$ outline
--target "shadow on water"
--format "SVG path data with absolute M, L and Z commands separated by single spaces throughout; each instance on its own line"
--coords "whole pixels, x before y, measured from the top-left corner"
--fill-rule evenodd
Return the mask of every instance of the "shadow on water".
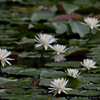
M 42 58 L 44 59 L 38 58 L 30 58 L 32 59 L 28 58 L 24 58 L 26 59 L 20 59 L 18 63 L 20 65 L 24 65 L 28 67 L 29 68 L 44 68 L 46 66 L 43 64 L 47 63 L 50 63 L 51 62 L 50 58 Z

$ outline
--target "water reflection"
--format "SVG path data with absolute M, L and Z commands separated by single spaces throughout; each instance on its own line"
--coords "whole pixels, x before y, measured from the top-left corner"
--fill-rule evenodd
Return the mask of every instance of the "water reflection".
M 24 65 L 28 67 L 29 68 L 44 68 L 45 67 L 45 63 L 50 63 L 51 62 L 50 58 L 43 58 L 41 61 L 41 58 L 31 58 L 33 59 L 29 58 L 26 58 L 22 59 L 23 58 L 20 59 L 18 64 L 20 65 Z
M 55 55 L 50 59 L 54 59 L 55 62 L 61 62 L 66 60 L 64 57 L 66 56 L 62 54 L 58 54 L 56 55 Z

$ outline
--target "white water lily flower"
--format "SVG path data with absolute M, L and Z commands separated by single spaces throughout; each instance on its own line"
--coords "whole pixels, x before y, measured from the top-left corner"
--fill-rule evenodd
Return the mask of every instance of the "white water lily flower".
M 54 56 L 50 59 L 54 59 L 55 62 L 59 62 L 67 60 L 63 57 L 66 55 L 60 54 L 58 56 L 58 54 Z
M 46 51 L 49 45 L 50 48 L 52 46 L 50 44 L 56 41 L 57 39 L 54 38 L 54 36 L 46 34 L 38 34 L 38 37 L 35 36 L 36 39 L 34 40 L 40 44 L 36 44 L 36 47 L 39 47 L 43 45 Z
M 100 24 L 98 24 L 100 21 L 98 21 L 98 19 L 90 17 L 88 17 L 84 19 L 85 23 L 81 22 L 83 24 L 87 26 L 90 26 L 91 29 L 95 28 L 99 30 L 97 27 L 100 26 Z
M 74 90 L 71 88 L 66 88 L 65 86 L 67 85 L 68 81 L 69 80 L 65 81 L 67 80 L 63 78 L 59 79 L 58 77 L 58 79 L 54 79 L 54 81 L 51 81 L 51 85 L 50 83 L 51 88 L 48 89 L 52 90 L 48 92 L 55 92 L 54 96 L 55 95 L 58 93 L 59 95 L 61 92 L 65 92 L 63 93 L 68 94 L 66 91 L 70 90 Z
M 15 60 L 10 58 L 5 58 L 11 54 L 11 52 L 6 50 L 7 49 L 3 50 L 0 49 L 0 58 L 2 66 L 4 67 L 5 63 L 5 62 L 9 64 L 10 65 L 12 64 L 7 60 Z
M 79 70 L 75 69 L 67 69 L 67 71 L 65 71 L 68 75 L 69 76 L 75 78 L 77 78 L 78 77 L 80 73 L 79 74 Z
M 98 67 L 94 66 L 96 63 L 97 62 L 89 59 L 84 59 L 83 63 L 81 62 L 80 62 L 82 66 L 86 67 L 89 71 L 90 69 L 91 68 L 96 68 Z
M 69 49 L 66 49 L 66 46 L 57 44 L 51 47 L 55 52 L 56 50 L 57 55 L 58 54 L 62 53 L 67 52 L 65 51 Z

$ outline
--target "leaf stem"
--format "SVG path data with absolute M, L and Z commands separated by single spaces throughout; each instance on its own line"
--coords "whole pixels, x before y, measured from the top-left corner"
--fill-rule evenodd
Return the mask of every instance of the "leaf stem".
M 43 55 L 45 50 L 44 46 L 41 54 L 41 59 L 43 59 Z
M 1 70 L 2 67 L 0 65 L 0 74 L 2 74 L 2 68 Z
M 92 35 L 91 31 L 91 27 L 89 33 L 89 37 L 90 39 Z

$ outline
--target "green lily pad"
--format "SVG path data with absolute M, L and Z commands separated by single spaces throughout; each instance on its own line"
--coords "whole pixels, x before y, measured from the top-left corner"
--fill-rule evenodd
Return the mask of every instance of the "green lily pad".
M 9 95 L 9 93 L 5 92 L 0 92 L 0 97 L 10 96 Z
M 40 76 L 40 77 L 49 78 L 61 78 L 59 77 L 63 78 L 61 77 L 66 77 L 66 73 L 65 73 L 61 71 L 50 70 L 48 71 L 44 70 L 46 71 L 41 71 Z
M 0 87 L 5 88 L 3 87 L 7 87 L 5 86 L 10 87 L 8 86 L 10 83 L 13 84 L 11 83 L 16 83 L 17 81 L 17 79 L 11 79 L 0 77 Z
M 75 47 L 71 47 L 67 50 L 66 55 L 70 57 L 71 56 L 78 56 L 83 55 L 89 51 L 89 49 L 87 48 L 81 48 L 77 46 Z
M 98 32 L 88 40 L 89 45 L 90 44 L 95 44 L 93 43 L 99 44 L 100 42 L 99 38 L 100 40 L 100 32 Z
M 50 99 L 51 100 L 66 100 L 66 98 L 62 97 L 55 97 L 51 95 L 37 95 L 32 98 L 35 100 L 45 100 L 43 99 L 48 100 Z
M 51 79 L 41 78 L 39 84 L 39 86 L 50 86 L 50 81 L 54 79 L 52 78 L 53 79 L 49 78 Z
M 71 88 L 77 88 L 82 87 L 82 83 L 76 78 L 75 79 L 73 78 L 68 78 L 69 81 L 68 82 L 67 86 Z
M 81 73 L 81 77 L 78 78 L 78 80 L 82 82 L 84 84 L 91 82 L 99 83 L 100 81 L 99 79 L 100 75 L 98 74 L 86 74 L 82 75 Z
M 22 94 L 26 91 L 24 89 L 18 88 L 11 88 L 13 89 L 8 89 L 6 92 L 13 94 L 20 95 L 18 94 Z M 20 91 L 19 92 L 19 90 L 20 90 Z
M 40 74 L 41 70 L 41 69 L 32 68 L 28 68 L 26 69 L 20 70 L 19 73 L 21 75 L 25 75 L 34 76 L 38 76 Z
M 82 98 L 73 98 L 69 100 L 90 100 L 84 97 Z
M 87 41 L 87 39 L 82 40 L 84 39 L 70 39 L 69 42 L 70 44 L 79 45 L 85 45 Z
M 89 85 L 85 85 L 84 87 L 85 89 L 89 89 L 92 90 L 90 89 L 95 90 L 100 90 L 100 84 L 87 84 Z
M 69 93 L 67 94 L 72 95 L 85 96 L 96 96 L 100 94 L 100 92 L 99 91 L 87 90 L 81 90 L 83 91 L 76 90 L 72 90 L 67 92 Z
M 18 95 L 10 94 L 12 95 L 2 97 L 2 99 L 7 99 L 12 100 L 16 99 L 17 100 L 32 100 L 33 98 L 33 96 L 31 95 L 22 95 L 18 94 L 20 95 L 16 94 Z
M 74 21 L 71 19 L 70 18 L 69 23 L 73 32 L 74 33 L 78 33 L 80 36 L 81 37 L 83 38 L 85 35 L 89 33 L 89 27 L 87 27 L 81 24 L 80 21 Z
M 26 37 L 22 38 L 23 39 L 18 42 L 14 42 L 19 45 L 23 44 L 27 44 L 30 45 L 34 43 L 34 39 L 24 38 Z
M 31 20 L 32 22 L 42 20 L 50 20 L 51 16 L 52 18 L 54 14 L 53 12 L 45 11 L 40 11 L 42 12 L 33 13 L 32 17 L 31 15 Z
M 61 23 L 55 22 L 52 23 L 52 24 L 55 29 L 56 33 L 59 34 L 65 33 L 67 30 L 67 25 L 63 23 L 59 22 Z
M 100 95 L 100 91 L 96 91 L 88 90 L 84 90 L 80 92 L 79 95 L 91 96 L 95 96 Z
M 19 74 L 17 73 L 24 68 L 20 67 L 12 66 L 14 67 L 10 66 L 8 67 L 2 68 L 2 71 L 7 73 L 8 74 Z
M 80 62 L 78 60 L 77 62 L 73 61 L 67 61 L 69 62 L 65 61 L 67 62 L 62 62 L 58 63 L 54 62 L 55 63 L 46 63 L 45 66 L 53 67 L 53 69 L 57 69 L 64 68 L 66 69 L 70 67 L 72 68 L 76 68 L 80 67 Z
M 28 89 L 25 93 L 26 94 L 30 94 L 37 95 L 43 93 L 47 93 L 47 90 L 45 89 L 34 87 L 32 89 Z
M 39 57 L 41 56 L 36 53 L 38 52 L 21 52 L 23 53 L 19 53 L 19 56 L 22 58 L 32 58 Z
M 68 14 L 68 13 L 72 13 L 79 8 L 77 5 L 69 4 L 65 2 L 59 2 L 63 7 L 64 11 Z

